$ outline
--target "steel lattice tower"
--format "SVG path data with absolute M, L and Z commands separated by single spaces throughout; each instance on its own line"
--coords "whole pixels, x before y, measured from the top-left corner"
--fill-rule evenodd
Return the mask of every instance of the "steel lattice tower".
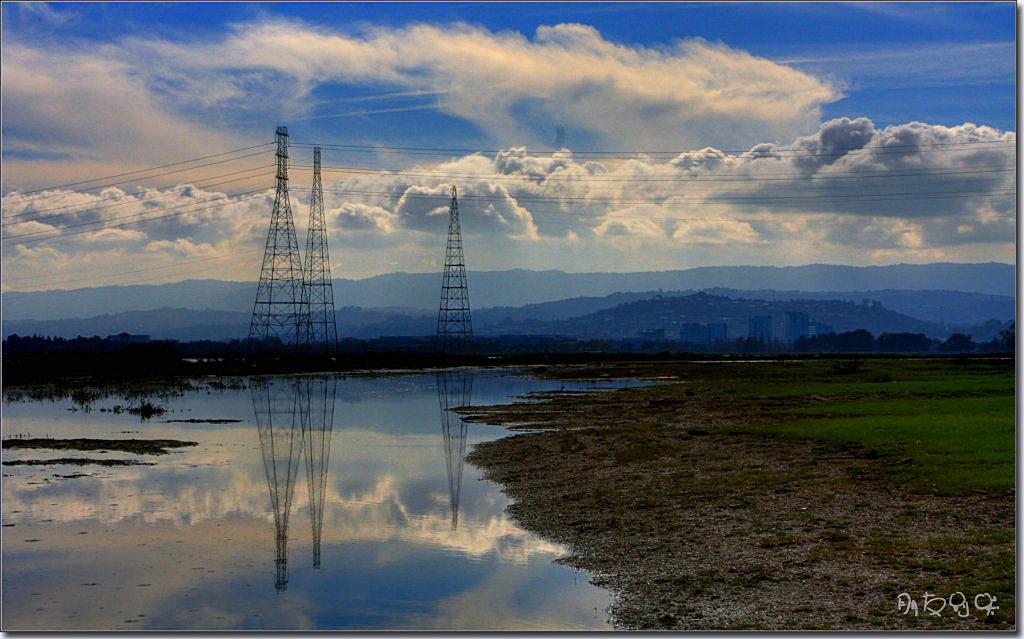
M 449 212 L 449 226 L 441 297 L 437 325 L 437 337 L 443 349 L 452 340 L 472 337 L 472 325 L 466 273 L 458 210 L 456 186 L 452 185 Z
M 303 298 L 308 314 L 308 320 L 304 327 L 305 331 L 304 342 L 307 347 L 329 351 L 335 350 L 338 341 L 325 219 L 321 175 L 321 147 L 314 147 L 313 179 L 306 247 L 303 288 Z
M 298 344 L 301 340 L 308 309 L 303 293 L 303 268 L 295 231 L 288 191 L 288 133 L 286 127 L 278 127 L 276 131 L 277 142 L 276 161 L 276 194 L 250 327 L 249 337 L 263 340 L 274 337 L 280 338 L 282 342 Z

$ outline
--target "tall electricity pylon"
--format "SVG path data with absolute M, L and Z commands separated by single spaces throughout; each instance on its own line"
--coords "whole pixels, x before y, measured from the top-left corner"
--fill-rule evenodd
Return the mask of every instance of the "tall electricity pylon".
M 458 210 L 456 186 L 452 185 L 451 189 L 449 213 L 449 226 L 441 297 L 437 325 L 437 338 L 443 350 L 454 339 L 463 339 L 472 337 L 472 325 L 466 273 Z
M 321 175 L 321 147 L 314 147 L 313 179 L 308 229 L 307 234 L 303 289 L 303 299 L 308 311 L 308 319 L 305 325 L 305 344 L 308 348 L 330 352 L 336 349 L 338 337 L 337 332 L 324 208 Z
M 263 340 L 274 337 L 279 338 L 282 342 L 298 344 L 302 341 L 305 321 L 308 315 L 308 306 L 304 300 L 303 287 L 304 282 L 302 261 L 300 256 L 288 193 L 288 132 L 286 127 L 278 127 L 276 131 L 277 144 L 276 159 L 277 166 L 275 199 L 249 333 L 249 337 Z

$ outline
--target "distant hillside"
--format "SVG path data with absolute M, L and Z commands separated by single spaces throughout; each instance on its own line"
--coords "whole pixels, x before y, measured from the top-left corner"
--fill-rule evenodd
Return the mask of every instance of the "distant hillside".
M 198 311 L 185 308 L 161 308 L 156 310 L 138 311 L 100 315 L 92 318 L 48 320 L 16 320 L 3 322 L 3 338 L 13 334 L 24 336 L 36 334 L 42 336 L 72 338 L 80 336 L 106 336 L 123 332 L 150 335 L 152 339 L 175 339 L 183 341 L 191 341 L 207 339 L 228 340 L 247 336 L 251 317 L 250 313 L 207 310 Z
M 583 338 L 631 338 L 648 329 L 664 329 L 668 339 L 678 339 L 680 324 L 685 323 L 726 322 L 730 338 L 746 336 L 748 318 L 757 315 L 772 315 L 777 335 L 784 335 L 785 313 L 792 310 L 807 313 L 811 321 L 829 324 L 838 332 L 864 328 L 876 335 L 886 332 L 913 332 L 944 339 L 955 328 L 914 318 L 887 308 L 875 301 L 867 304 L 845 300 L 739 298 L 697 293 L 678 296 L 657 296 L 628 301 L 635 294 L 618 294 L 604 298 L 583 298 L 515 308 L 504 307 L 480 310 L 473 316 L 477 336 L 518 334 L 529 335 L 554 334 Z M 86 319 L 39 321 L 32 320 L 4 321 L 3 336 L 12 334 L 68 337 L 116 334 L 123 331 L 148 334 L 154 339 L 200 340 L 205 339 L 227 340 L 248 335 L 249 313 L 168 309 L 104 315 Z M 343 307 L 336 312 L 339 336 L 366 339 L 389 335 L 430 335 L 435 331 L 435 313 L 404 309 L 370 309 Z M 974 337 L 988 339 L 1000 330 L 998 323 L 984 332 L 975 326 Z M 585 309 L 599 306 L 597 311 L 572 314 L 572 309 Z M 628 300 L 612 306 L 615 300 Z
M 812 292 L 779 290 L 749 290 L 718 288 L 709 288 L 702 291 L 710 294 L 733 298 L 785 301 L 799 299 L 862 301 L 866 299 L 878 301 L 891 310 L 928 322 L 964 327 L 980 324 L 991 319 L 1006 321 L 1015 319 L 1015 299 L 1007 296 L 944 290 L 881 290 Z M 474 322 L 486 331 L 510 321 L 535 320 L 557 320 L 587 314 L 625 303 L 657 297 L 683 297 L 699 292 L 693 289 L 677 291 L 649 291 L 633 293 L 616 293 L 601 297 L 579 297 L 518 307 L 493 307 L 474 311 Z
M 1015 298 L 1015 266 L 1008 264 L 935 264 L 868 267 L 813 265 L 789 267 L 747 266 L 702 267 L 684 270 L 619 273 L 567 273 L 560 271 L 473 271 L 469 272 L 470 299 L 474 308 L 519 307 L 576 297 L 595 298 L 620 293 L 698 290 L 719 287 L 741 290 L 763 290 L 817 292 L 848 292 L 882 290 L 919 290 L 940 288 L 947 290 Z M 171 284 L 97 287 L 66 291 L 6 292 L 1 295 L 3 320 L 85 318 L 104 314 L 172 308 L 250 313 L 255 291 L 254 282 L 229 282 L 213 280 L 190 280 Z M 435 311 L 440 291 L 440 275 L 436 273 L 413 274 L 397 273 L 356 280 L 334 279 L 335 301 L 340 305 L 368 308 L 395 307 L 431 312 Z
M 865 299 L 875 300 L 892 310 L 921 320 L 952 325 L 967 326 L 978 324 L 990 319 L 1005 321 L 1014 319 L 1016 314 L 1015 297 L 955 290 L 898 290 L 890 289 L 880 290 L 809 292 L 805 291 L 747 290 L 720 288 L 708 288 L 705 292 L 721 296 L 771 300 L 789 300 L 794 299 L 845 300 L 861 302 Z
M 51 320 L 16 320 L 3 322 L 3 338 L 13 334 L 73 338 L 79 336 L 106 336 L 122 332 L 148 335 L 153 339 L 174 339 L 183 341 L 208 340 L 226 341 L 247 337 L 251 318 L 251 313 L 205 310 L 199 311 L 183 308 L 162 308 L 154 310 L 101 315 L 92 318 Z M 403 309 L 364 309 L 356 307 L 345 307 L 336 310 L 339 333 L 342 337 L 371 338 L 383 335 L 428 335 L 435 330 L 436 315 L 419 312 L 408 312 Z
M 946 330 L 941 325 L 916 319 L 885 308 L 878 304 L 862 304 L 838 300 L 810 300 L 772 301 L 760 299 L 735 299 L 703 293 L 680 297 L 661 297 L 627 303 L 585 315 L 564 320 L 511 322 L 492 328 L 494 333 L 515 334 L 559 334 L 611 339 L 637 337 L 641 331 L 663 329 L 668 339 L 678 339 L 681 323 L 726 322 L 730 339 L 747 336 L 748 321 L 752 316 L 767 315 L 772 317 L 777 337 L 784 336 L 786 311 L 805 312 L 811 321 L 830 324 L 837 333 L 863 328 L 877 335 L 883 332 L 912 332 L 937 337 L 945 336 Z

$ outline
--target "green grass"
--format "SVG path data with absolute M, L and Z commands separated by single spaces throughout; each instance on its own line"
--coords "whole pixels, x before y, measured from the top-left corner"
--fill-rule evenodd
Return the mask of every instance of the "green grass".
M 860 359 L 787 361 L 762 363 L 704 364 L 685 362 L 669 365 L 638 364 L 628 370 L 637 376 L 674 374 L 670 400 L 658 399 L 668 413 L 697 399 L 737 403 L 745 407 L 750 421 L 733 432 L 825 441 L 845 446 L 850 454 L 878 458 L 873 467 L 851 467 L 851 472 L 887 479 L 916 493 L 963 494 L 974 490 L 1003 491 L 1014 487 L 1015 403 L 1015 370 L 1013 360 L 937 359 Z M 661 431 L 673 427 L 662 419 L 624 423 L 620 431 L 630 446 L 613 454 L 618 464 L 640 463 L 685 464 L 684 451 L 676 436 L 664 438 Z
M 784 419 L 756 429 L 788 437 L 857 445 L 872 456 L 877 455 L 889 468 L 888 477 L 913 491 L 946 494 L 960 494 L 974 490 L 1003 491 L 1014 487 L 1015 403 L 1013 370 L 1004 366 L 972 363 L 969 368 L 943 362 L 887 362 L 869 362 L 862 370 L 843 379 L 826 376 L 801 385 L 796 379 L 769 385 L 761 394 L 778 397 L 805 397 L 812 395 L 837 398 L 831 401 L 816 400 L 810 405 L 770 407 L 767 414 Z M 895 382 L 866 383 L 860 379 L 887 370 Z
M 965 365 L 941 361 L 870 360 L 855 374 L 835 374 L 831 363 L 822 362 L 769 364 L 742 369 L 742 376 L 735 379 L 733 385 L 739 392 L 774 399 L 804 397 L 817 394 L 827 398 L 867 395 L 888 397 L 911 396 L 926 396 L 955 397 L 1014 394 L 1014 381 L 1012 364 L 982 362 Z

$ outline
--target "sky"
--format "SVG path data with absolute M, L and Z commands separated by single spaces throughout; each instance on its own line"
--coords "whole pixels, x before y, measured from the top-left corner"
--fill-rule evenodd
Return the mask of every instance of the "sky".
M 333 277 L 358 278 L 395 271 L 437 272 L 443 265 L 449 190 L 457 186 L 468 268 L 627 272 L 715 265 L 881 264 L 937 262 L 1016 262 L 1015 3 L 138 3 L 9 3 L 2 4 L 3 291 L 205 279 L 256 280 L 274 200 L 274 128 L 289 128 L 289 199 L 300 245 L 305 245 L 313 145 L 322 145 L 324 194 Z

